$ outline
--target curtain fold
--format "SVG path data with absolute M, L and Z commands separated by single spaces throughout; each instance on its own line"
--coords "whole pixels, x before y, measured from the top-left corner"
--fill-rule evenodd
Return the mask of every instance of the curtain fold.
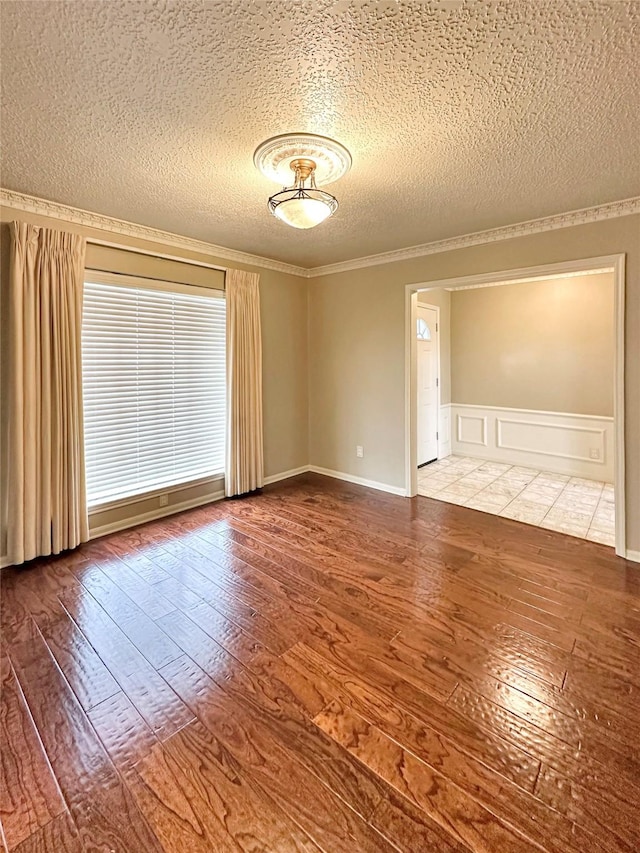
M 81 236 L 13 221 L 10 225 L 12 246 L 8 327 L 9 354 L 9 429 L 7 551 L 10 562 L 15 564 L 75 547 L 88 538 L 84 461 L 81 354 L 82 300 L 86 240 Z
M 227 409 L 225 491 L 227 496 L 243 494 L 263 486 L 263 425 L 262 402 L 262 353 L 259 284 L 259 275 L 237 270 L 228 270 L 225 279 L 227 308 L 226 333 L 227 383 Z

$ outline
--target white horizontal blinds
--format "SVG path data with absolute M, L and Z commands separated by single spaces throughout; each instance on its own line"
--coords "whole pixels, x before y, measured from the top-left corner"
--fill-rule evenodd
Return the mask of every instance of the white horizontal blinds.
M 85 282 L 82 338 L 85 445 L 88 504 L 92 506 L 224 472 L 225 406 L 225 300 L 201 288 L 155 283 L 134 286 L 91 281 Z

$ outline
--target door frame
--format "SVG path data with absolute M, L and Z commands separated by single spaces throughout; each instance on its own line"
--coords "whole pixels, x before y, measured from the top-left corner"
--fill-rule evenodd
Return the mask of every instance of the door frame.
M 437 387 L 436 410 L 436 460 L 440 458 L 441 442 L 439 437 L 440 431 L 441 390 L 441 359 L 440 336 L 441 321 L 440 320 L 440 307 L 429 303 L 419 302 L 416 297 L 416 323 L 414 323 L 414 335 L 417 323 L 417 314 L 418 306 L 422 306 L 436 312 L 436 317 L 437 331 L 436 329 L 437 341 L 436 355 L 437 363 Z M 417 378 L 417 337 L 414 343 L 416 359 L 416 380 Z M 416 404 L 417 402 L 417 383 L 416 385 Z M 417 459 L 417 443 L 416 445 L 416 461 Z M 416 407 L 416 420 L 417 418 L 417 405 Z M 417 440 L 417 430 L 416 432 L 416 442 Z M 416 431 L 417 429 L 417 420 L 416 422 Z
M 617 254 L 514 269 L 407 284 L 405 288 L 405 493 L 409 498 L 417 495 L 417 384 L 415 330 L 417 318 L 417 292 L 442 288 L 453 289 L 479 287 L 494 284 L 513 284 L 550 278 L 575 276 L 585 272 L 612 272 L 614 276 L 614 315 L 615 337 L 614 360 L 614 436 L 615 554 L 626 558 L 625 477 L 625 399 L 624 376 L 625 338 L 625 253 Z

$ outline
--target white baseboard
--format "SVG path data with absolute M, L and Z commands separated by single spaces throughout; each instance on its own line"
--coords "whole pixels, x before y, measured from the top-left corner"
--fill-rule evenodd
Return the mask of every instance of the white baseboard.
M 97 527 L 90 527 L 90 538 L 92 539 L 147 522 L 217 501 L 225 497 L 224 489 L 220 489 L 210 494 L 165 507 L 159 508 L 123 519 L 119 521 Z M 308 471 L 307 465 L 264 478 L 264 484 L 267 485 Z
M 166 517 L 194 508 L 223 499 L 225 495 L 223 490 L 205 496 L 186 501 L 167 507 L 159 507 L 151 511 L 122 519 L 118 521 L 96 527 L 90 527 L 90 536 L 91 540 L 161 518 Z M 405 490 L 397 487 L 314 466 L 302 466 L 264 478 L 264 484 L 266 485 L 308 472 L 318 473 L 337 479 L 372 488 L 405 497 Z M 0 569 L 11 565 L 7 556 L 0 556 Z
M 225 497 L 224 491 L 220 491 L 166 507 L 159 507 L 153 510 L 97 527 L 90 527 L 90 539 L 95 539 L 108 534 L 140 525 L 146 522 L 169 516 L 210 503 L 220 500 Z
M 298 468 L 292 469 L 273 475 L 263 478 L 264 485 L 267 485 L 305 473 L 309 471 L 309 466 L 305 465 Z
M 166 517 L 220 500 L 225 497 L 224 489 L 213 493 L 165 507 L 159 507 L 153 510 L 127 517 L 111 523 L 93 527 L 90 525 L 90 540 L 116 532 L 137 526 L 146 522 Z M 309 471 L 308 465 L 264 478 L 265 485 L 285 479 Z M 8 556 L 4 555 L 0 557 L 0 570 L 11 565 Z
M 608 482 L 614 482 L 614 425 L 613 418 L 575 414 L 462 404 L 451 404 L 451 448 L 453 453 L 515 465 L 538 468 L 547 471 Z M 598 453 L 597 459 L 592 458 L 592 453 Z
M 225 495 L 222 490 L 211 495 L 190 500 L 168 507 L 158 508 L 152 511 L 95 528 L 90 529 L 90 539 L 95 539 L 105 535 L 165 517 L 223 499 Z M 399 496 L 406 496 L 405 489 L 325 468 L 310 465 L 301 467 L 267 477 L 263 480 L 266 485 L 308 472 L 316 473 L 358 485 L 364 486 Z M 625 558 L 629 561 L 640 563 L 640 551 L 628 549 Z M 7 556 L 3 554 L 0 558 L 0 570 L 11 565 Z
M 354 475 L 323 468 L 322 467 L 310 465 L 308 469 L 311 472 L 321 474 L 336 479 L 371 488 L 399 496 L 406 497 L 406 492 L 404 488 L 391 486 L 391 485 L 358 477 Z

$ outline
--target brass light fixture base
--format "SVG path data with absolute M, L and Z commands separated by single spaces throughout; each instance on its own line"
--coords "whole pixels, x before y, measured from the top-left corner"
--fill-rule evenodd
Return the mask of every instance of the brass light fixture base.
M 316 164 L 314 160 L 306 158 L 296 158 L 291 161 L 290 168 L 294 171 L 296 179 L 303 182 L 315 172 L 316 168 Z

